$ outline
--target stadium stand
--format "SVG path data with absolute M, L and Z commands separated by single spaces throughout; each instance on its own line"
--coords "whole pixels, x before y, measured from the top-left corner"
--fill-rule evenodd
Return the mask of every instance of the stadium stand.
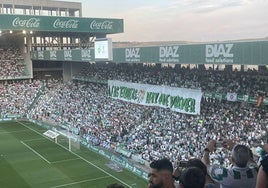
M 27 112 L 30 105 L 33 101 L 37 93 L 40 89 L 42 86 L 42 82 L 37 80 L 32 82 L 31 82 L 24 80 L 25 81 L 18 80 L 20 81 L 10 81 L 7 83 L 0 86 L 0 111 L 1 117 L 15 116 L 20 117 L 25 117 Z
M 80 130 L 80 134 L 90 142 L 112 150 L 116 147 L 121 147 L 130 151 L 134 154 L 138 155 L 148 162 L 163 157 L 169 158 L 174 164 L 178 159 L 182 160 L 186 160 L 193 157 L 200 157 L 207 141 L 211 139 L 219 140 L 226 139 L 231 139 L 243 144 L 250 146 L 263 144 L 263 139 L 267 129 L 267 105 L 257 109 L 256 104 L 251 104 L 206 98 L 203 98 L 201 106 L 201 115 L 195 116 L 177 113 L 173 111 L 157 107 L 147 107 L 116 100 L 109 98 L 106 93 L 107 85 L 95 83 L 76 81 L 71 81 L 64 84 L 57 84 L 57 86 L 47 91 L 30 114 L 33 119 L 76 127 Z M 115 65 L 111 64 L 98 66 L 93 64 L 77 75 L 76 78 L 86 78 L 93 81 L 107 81 L 107 79 L 114 79 L 123 81 L 192 88 L 200 87 L 206 91 L 220 91 L 225 92 L 229 91 L 244 92 L 256 95 L 260 92 L 267 94 L 267 87 L 263 87 L 268 83 L 264 73 L 259 73 L 253 70 L 242 72 L 233 71 L 229 72 L 225 71 L 215 71 L 209 70 L 201 72 L 195 69 L 179 69 L 155 67 L 135 65 Z M 215 162 L 229 164 L 226 160 L 228 156 L 228 152 L 223 148 L 218 148 L 217 152 L 212 156 Z M 214 85 L 208 85 L 208 81 L 215 83 Z
M 24 76 L 27 76 L 27 71 L 26 66 L 23 59 L 22 54 L 19 49 L 14 48 L 10 48 L 4 49 L 5 48 L 0 48 L 0 71 L 0 78 L 1 80 L 10 79 L 20 78 Z
M 259 92 L 267 96 L 267 91 L 264 90 L 268 85 L 267 71 L 259 72 L 255 70 L 241 71 L 227 71 L 211 70 L 189 69 L 189 67 L 180 69 L 169 67 L 163 67 L 147 65 L 137 64 L 130 65 L 126 64 L 109 64 L 104 66 L 103 64 L 88 64 L 83 71 L 74 76 L 77 78 L 89 78 L 93 80 L 102 80 L 106 81 L 110 79 L 138 83 L 142 83 L 160 85 L 168 85 L 173 87 L 192 88 L 201 88 L 202 91 L 223 93 L 230 92 L 235 92 L 238 94 L 248 94 L 252 96 L 258 96 Z

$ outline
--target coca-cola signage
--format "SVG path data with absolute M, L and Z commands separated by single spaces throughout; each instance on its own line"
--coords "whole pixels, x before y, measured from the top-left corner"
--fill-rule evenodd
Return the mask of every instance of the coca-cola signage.
M 20 17 L 16 17 L 13 21 L 12 23 L 13 27 L 18 27 L 33 28 L 38 28 L 40 25 L 40 19 L 36 18 L 22 19 Z
M 101 21 L 93 20 L 90 24 L 90 29 L 95 30 L 112 30 L 113 28 L 113 21 L 107 21 L 109 20 Z
M 123 19 L 95 18 L 91 18 L 69 17 L 61 17 L 49 16 L 27 15 L 12 15 L 0 14 L 0 26 L 1 30 L 18 30 L 46 32 L 66 32 L 89 33 L 93 32 L 96 33 L 108 33 L 110 34 L 123 32 Z
M 58 18 L 58 19 L 55 20 L 53 24 L 54 29 L 55 28 L 68 29 L 76 29 L 78 28 L 79 20 L 76 19 L 62 20 Z

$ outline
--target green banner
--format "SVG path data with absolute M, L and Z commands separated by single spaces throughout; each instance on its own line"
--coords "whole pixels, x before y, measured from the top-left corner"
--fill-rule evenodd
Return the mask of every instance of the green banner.
M 215 64 L 238 65 L 236 64 L 245 65 L 268 65 L 268 41 L 253 41 L 251 42 L 238 42 L 226 43 L 204 44 L 184 44 L 160 46 L 140 47 L 118 48 L 113 48 L 113 61 L 119 63 L 162 63 L 185 64 Z M 35 60 L 62 61 L 95 61 L 94 53 L 94 49 L 90 48 L 90 54 L 82 50 L 68 50 L 64 52 L 62 50 L 58 51 L 44 51 L 32 52 L 32 59 Z
M 116 147 L 116 151 L 115 149 L 116 152 L 121 154 L 129 158 L 131 156 L 131 152 L 120 147 Z
M 0 21 L 1 19 L 0 26 L 1 30 L 17 30 L 36 31 L 43 32 L 41 31 L 58 32 L 63 32 L 84 33 L 82 32 L 91 33 L 105 33 L 109 34 L 118 33 L 122 33 L 124 30 L 123 19 L 98 18 L 92 18 L 70 17 L 66 17 L 44 16 L 28 15 L 0 14 Z
M 202 94 L 201 90 L 195 89 L 177 88 L 175 87 L 163 86 L 144 84 L 125 82 L 114 80 L 108 80 L 108 96 L 113 98 L 141 105 L 152 106 L 156 106 L 165 108 L 182 113 L 190 114 L 195 115 L 200 114 L 200 106 Z

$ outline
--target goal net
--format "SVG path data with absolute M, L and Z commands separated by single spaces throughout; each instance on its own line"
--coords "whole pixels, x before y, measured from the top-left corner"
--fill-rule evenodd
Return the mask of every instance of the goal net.
M 53 139 L 56 143 L 69 150 L 70 151 L 75 151 L 80 150 L 80 140 L 79 136 L 71 133 L 66 130 L 58 130 L 54 128 L 52 129 L 54 130 L 49 130 L 44 133 L 43 134 L 51 139 Z

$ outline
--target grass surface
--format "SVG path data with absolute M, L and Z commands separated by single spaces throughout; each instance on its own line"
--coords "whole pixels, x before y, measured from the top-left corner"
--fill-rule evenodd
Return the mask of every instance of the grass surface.
M 17 122 L 9 121 L 7 122 L 0 122 L 0 185 L 4 188 L 57 188 L 61 187 L 66 188 L 105 188 L 108 184 L 115 183 L 119 183 L 126 187 L 140 188 L 147 187 L 146 181 L 138 177 L 134 174 L 126 170 L 119 172 L 114 171 L 106 165 L 111 161 L 89 150 L 81 145 L 79 150 L 71 151 L 71 152 L 66 149 L 67 145 L 60 145 L 46 138 L 41 134 L 47 131 L 37 125 L 27 122 Z

